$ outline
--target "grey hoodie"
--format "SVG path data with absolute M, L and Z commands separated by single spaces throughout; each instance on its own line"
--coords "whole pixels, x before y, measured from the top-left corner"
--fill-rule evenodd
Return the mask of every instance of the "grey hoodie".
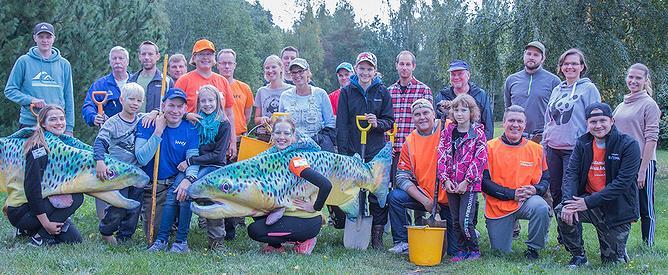
M 545 116 L 545 125 L 542 144 L 555 149 L 568 150 L 572 150 L 575 146 L 578 137 L 582 136 L 587 130 L 587 126 L 584 111 L 587 106 L 592 103 L 601 101 L 600 93 L 596 87 L 589 78 L 582 78 L 573 85 L 567 85 L 566 81 L 562 82 L 556 87 L 552 91 Z

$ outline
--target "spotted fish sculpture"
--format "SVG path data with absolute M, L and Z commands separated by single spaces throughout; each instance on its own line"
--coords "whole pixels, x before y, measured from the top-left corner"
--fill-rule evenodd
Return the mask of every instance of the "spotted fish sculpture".
M 149 177 L 139 168 L 107 156 L 105 162 L 112 173 L 111 178 L 101 182 L 96 176 L 96 164 L 93 158 L 92 147 L 75 138 L 64 135 L 56 136 L 47 132 L 45 136 L 49 149 L 49 162 L 44 173 L 42 184 L 42 197 L 65 194 L 84 193 L 101 199 L 117 207 L 131 209 L 140 206 L 139 202 L 123 197 L 118 190 L 130 186 L 143 187 L 148 183 Z M 23 146 L 28 137 L 33 133 L 33 129 L 23 129 L 10 136 L 0 139 L 0 191 L 9 193 L 6 204 L 10 202 L 19 205 L 27 201 L 23 189 L 25 158 L 23 154 Z
M 272 148 L 252 158 L 223 167 L 194 182 L 188 190 L 189 196 L 194 199 L 191 208 L 193 212 L 202 217 L 215 219 L 228 217 L 261 216 L 288 213 L 297 210 L 292 201 L 299 199 L 313 202 L 317 196 L 318 188 L 289 171 L 289 162 L 294 156 L 306 159 L 312 168 L 320 173 L 332 183 L 332 189 L 325 204 L 339 206 L 351 220 L 358 216 L 359 202 L 358 198 L 359 190 L 363 188 L 376 195 L 381 206 L 385 205 L 385 200 L 387 196 L 391 162 L 391 143 L 388 144 L 367 164 L 357 155 L 350 157 L 323 151 L 308 137 L 306 142 L 296 143 L 280 151 Z M 209 205 L 202 205 L 201 201 L 207 201 Z

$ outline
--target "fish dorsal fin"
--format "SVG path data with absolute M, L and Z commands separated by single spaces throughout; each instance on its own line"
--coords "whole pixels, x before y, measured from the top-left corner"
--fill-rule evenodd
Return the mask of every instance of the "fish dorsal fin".
M 66 135 L 60 135 L 59 138 L 62 142 L 69 146 L 79 149 L 93 152 L 93 148 L 89 145 L 76 138 Z
M 354 153 L 353 157 L 356 158 L 361 159 L 361 157 L 358 153 Z
M 29 127 L 25 128 L 24 128 L 17 131 L 11 135 L 6 138 L 26 138 L 31 137 L 35 130 L 33 128 Z

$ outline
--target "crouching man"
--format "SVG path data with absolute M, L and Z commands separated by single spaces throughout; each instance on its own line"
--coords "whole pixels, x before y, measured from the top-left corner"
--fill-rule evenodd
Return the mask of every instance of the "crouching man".
M 587 264 L 582 237 L 582 222 L 590 223 L 597 229 L 602 263 L 628 262 L 626 244 L 632 223 L 639 218 L 637 178 L 641 157 L 638 143 L 631 137 L 618 131 L 614 125 L 611 107 L 604 103 L 592 103 L 585 109 L 588 131 L 577 140 L 562 186 L 563 200 L 554 210 L 558 217 L 558 226 L 562 236 L 562 242 L 573 256 L 568 266 L 573 268 Z
M 395 253 L 406 253 L 408 249 L 408 243 L 407 230 L 405 226 L 409 224 L 409 218 L 406 210 L 411 209 L 430 212 L 433 206 L 436 181 L 436 170 L 437 148 L 442 127 L 440 120 L 435 120 L 435 114 L 432 103 L 425 99 L 418 99 L 411 105 L 412 119 L 416 128 L 406 138 L 401 150 L 397 168 L 396 182 L 397 187 L 388 194 L 389 208 L 389 216 L 391 224 L 394 246 L 389 251 Z M 440 209 L 439 213 L 441 218 L 446 220 L 448 229 L 452 229 L 453 225 L 450 216 L 450 210 L 447 204 L 447 196 L 444 187 L 439 185 L 438 202 Z M 457 252 L 455 235 L 453 230 L 447 230 L 447 255 L 453 255 Z
M 512 239 L 514 225 L 518 219 L 529 220 L 527 245 L 527 249 L 524 253 L 528 259 L 533 260 L 538 259 L 538 250 L 545 248 L 550 221 L 549 212 L 550 207 L 541 196 L 545 193 L 549 185 L 549 176 L 542 146 L 534 142 L 522 137 L 526 124 L 526 115 L 523 107 L 516 105 L 512 105 L 505 109 L 503 120 L 504 133 L 498 138 L 488 141 L 488 168 L 483 173 L 482 189 L 486 199 L 485 214 L 490 243 L 492 249 L 508 253 L 512 248 Z

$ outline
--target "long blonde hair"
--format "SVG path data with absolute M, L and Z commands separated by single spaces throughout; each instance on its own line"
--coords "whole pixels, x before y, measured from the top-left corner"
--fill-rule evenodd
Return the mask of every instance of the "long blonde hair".
M 639 70 L 644 72 L 644 74 L 646 81 L 643 88 L 648 94 L 651 97 L 653 95 L 653 91 L 651 81 L 651 74 L 649 68 L 645 65 L 641 63 L 636 63 L 632 65 L 631 65 L 627 71 L 627 75 L 630 70 L 634 69 Z
M 199 112 L 201 108 L 200 103 L 200 96 L 204 93 L 212 93 L 215 98 L 216 103 L 216 107 L 214 111 L 215 116 L 216 120 L 222 121 L 226 121 L 227 118 L 223 110 L 224 103 L 224 99 L 221 95 L 220 91 L 214 85 L 206 84 L 208 85 L 201 86 L 197 92 L 198 95 L 197 100 L 197 111 Z
M 44 147 L 49 154 L 49 147 L 45 139 L 45 132 L 44 125 L 45 125 L 48 113 L 53 110 L 60 110 L 63 114 L 65 113 L 63 108 L 59 106 L 53 105 L 47 105 L 38 112 L 37 119 L 37 125 L 35 126 L 35 130 L 32 135 L 28 138 L 24 144 L 23 153 L 25 155 L 34 147 L 40 145 Z

